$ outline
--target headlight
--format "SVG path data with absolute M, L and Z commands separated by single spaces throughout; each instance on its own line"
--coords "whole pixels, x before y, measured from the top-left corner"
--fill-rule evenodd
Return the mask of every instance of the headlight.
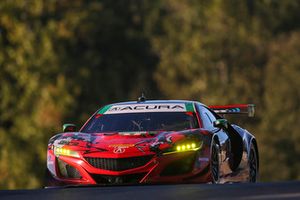
M 184 143 L 177 145 L 176 146 L 176 151 L 178 152 L 193 151 L 199 150 L 202 146 L 203 143 L 201 142 L 190 142 L 188 143 Z
M 191 151 L 196 151 L 202 148 L 203 143 L 202 141 L 199 141 L 195 142 L 181 142 L 180 144 L 176 144 L 172 149 L 168 150 L 168 152 L 163 153 L 164 155 L 169 154 L 184 152 Z
M 54 154 L 57 156 L 61 155 L 66 156 L 74 157 L 78 158 L 80 157 L 78 153 L 78 152 L 68 149 L 59 147 L 54 147 Z

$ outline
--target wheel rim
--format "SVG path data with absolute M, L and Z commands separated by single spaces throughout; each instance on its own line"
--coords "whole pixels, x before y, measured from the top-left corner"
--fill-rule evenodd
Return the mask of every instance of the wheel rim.
M 256 182 L 257 174 L 257 164 L 256 155 L 254 151 L 252 150 L 251 149 L 249 160 L 250 173 L 249 176 L 250 182 Z
M 214 145 L 212 149 L 212 165 L 211 167 L 214 184 L 215 183 L 219 181 L 219 157 L 217 149 L 215 145 Z

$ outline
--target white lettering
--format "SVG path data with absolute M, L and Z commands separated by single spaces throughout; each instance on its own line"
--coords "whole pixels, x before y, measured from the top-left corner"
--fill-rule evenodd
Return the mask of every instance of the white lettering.
M 152 112 L 185 112 L 187 111 L 184 103 L 177 103 L 179 104 L 171 103 L 163 103 L 161 104 L 135 104 L 121 105 L 117 105 L 113 106 L 107 111 L 103 114 L 110 114 L 129 113 L 133 113 Z

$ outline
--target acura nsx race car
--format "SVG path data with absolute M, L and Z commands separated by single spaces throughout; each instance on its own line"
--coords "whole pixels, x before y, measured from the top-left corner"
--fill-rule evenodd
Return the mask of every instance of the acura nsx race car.
M 87 184 L 109 184 L 188 183 L 222 183 L 245 182 L 256 182 L 258 174 L 259 164 L 258 146 L 255 137 L 246 130 L 236 125 L 229 123 L 223 116 L 229 114 L 243 114 L 254 115 L 254 105 L 250 104 L 219 106 L 207 106 L 195 101 L 173 100 L 143 100 L 106 105 L 96 111 L 77 132 L 74 124 L 64 124 L 63 132 L 54 136 L 49 140 L 47 154 L 47 165 L 46 186 L 53 186 Z

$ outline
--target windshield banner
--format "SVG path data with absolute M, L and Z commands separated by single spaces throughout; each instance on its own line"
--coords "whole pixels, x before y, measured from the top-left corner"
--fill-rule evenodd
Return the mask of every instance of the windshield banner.
M 165 103 L 163 104 L 138 104 L 118 105 L 114 105 L 112 106 L 103 113 L 106 114 L 111 114 L 130 113 L 134 113 L 153 112 L 184 112 L 188 111 L 185 103 Z

